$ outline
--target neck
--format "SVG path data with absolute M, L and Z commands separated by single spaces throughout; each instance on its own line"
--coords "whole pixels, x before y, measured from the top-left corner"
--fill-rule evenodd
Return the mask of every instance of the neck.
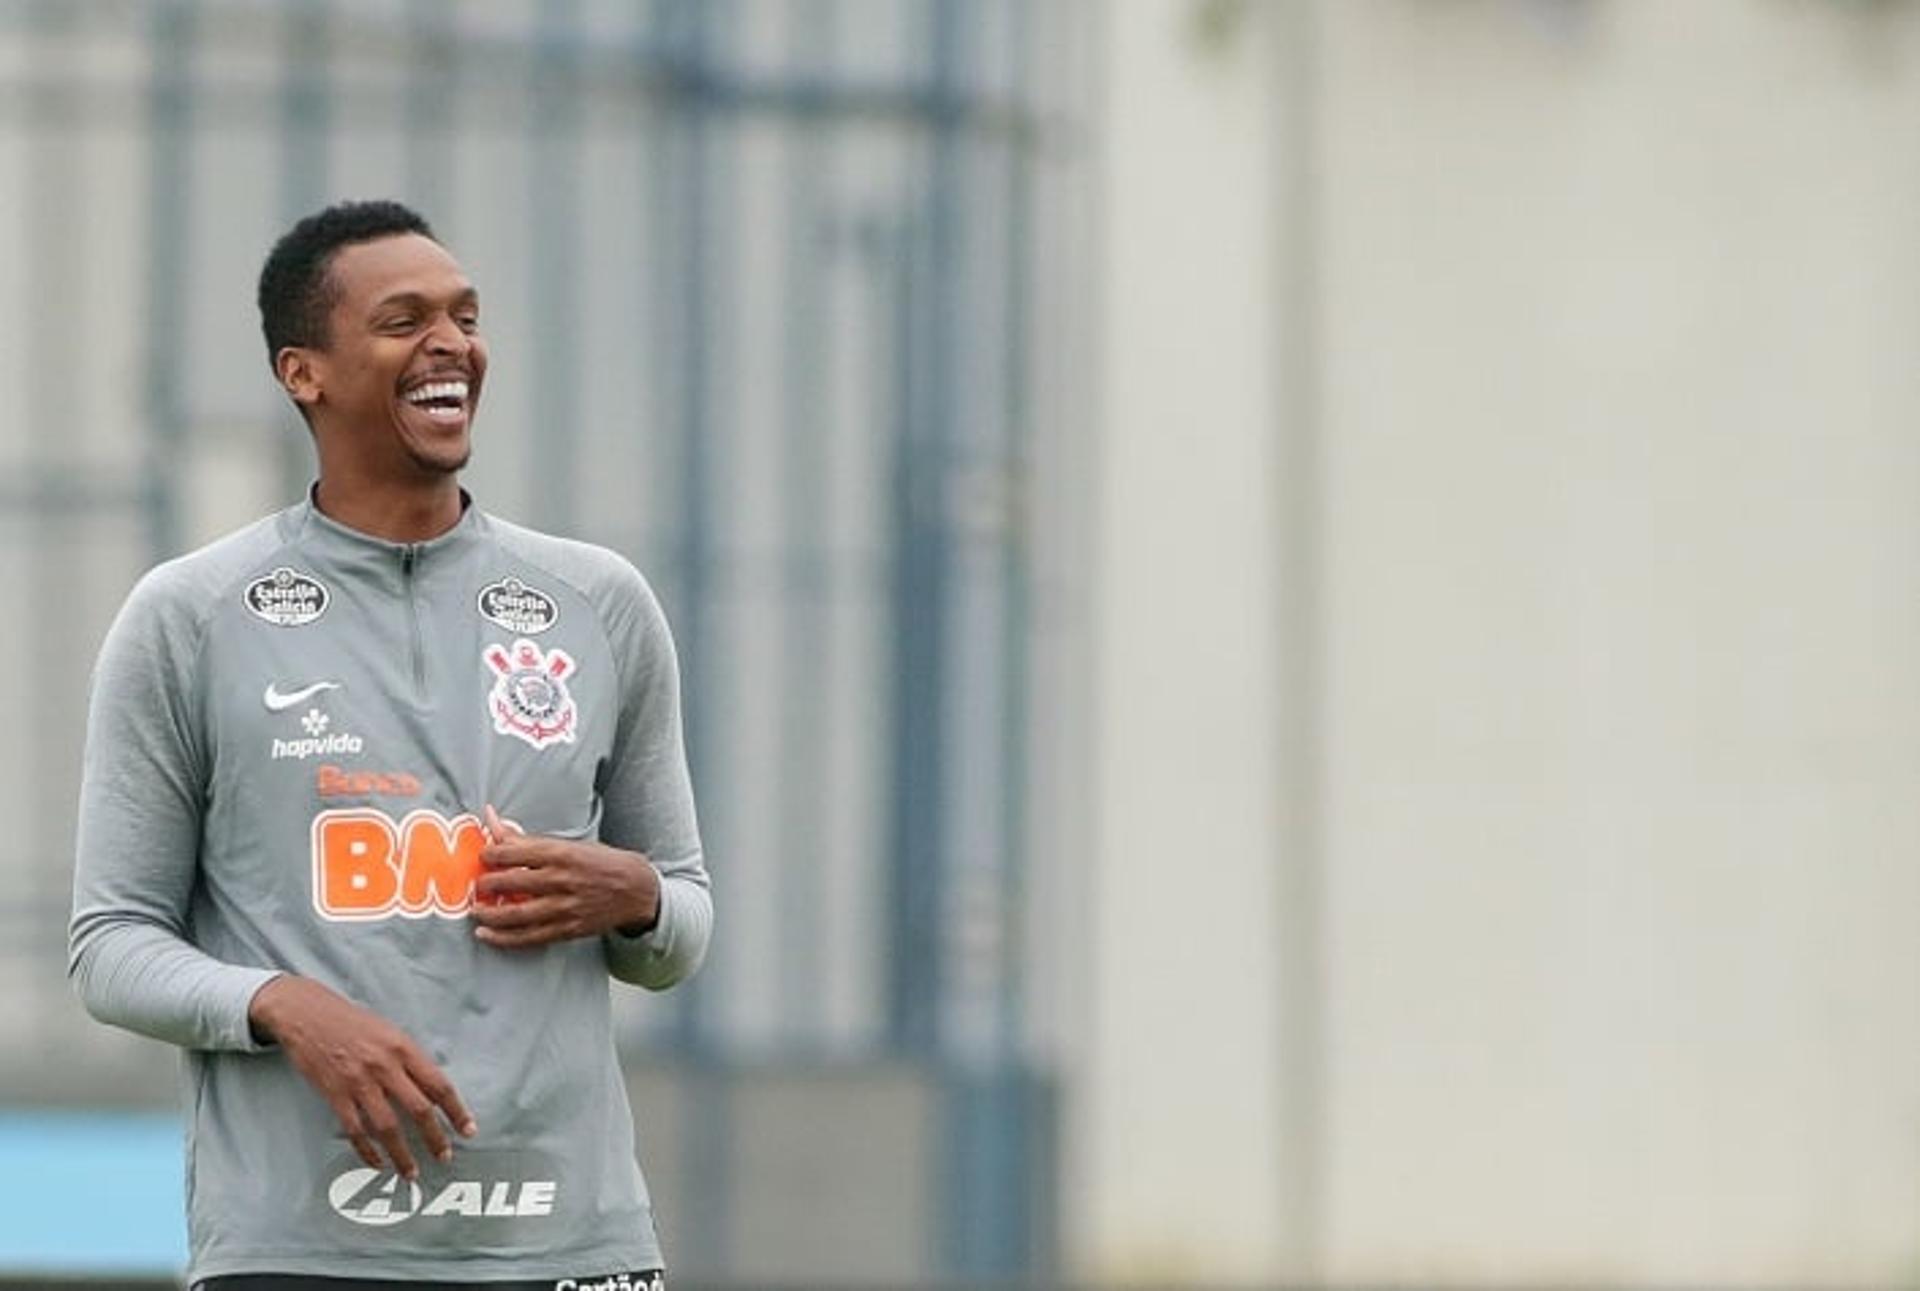
M 459 522 L 463 507 L 457 478 L 450 474 L 416 482 L 348 480 L 324 471 L 314 493 L 314 503 L 327 518 L 363 534 L 397 543 L 425 542 L 448 532 Z

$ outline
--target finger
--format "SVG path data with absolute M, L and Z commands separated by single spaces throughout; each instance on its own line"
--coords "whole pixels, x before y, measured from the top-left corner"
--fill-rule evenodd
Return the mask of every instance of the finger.
M 527 900 L 475 906 L 472 911 L 472 919 L 483 927 L 498 930 L 515 929 L 558 920 L 565 913 L 565 906 L 559 899 L 551 896 L 536 896 Z
M 518 823 L 501 816 L 490 802 L 484 809 L 484 817 L 487 829 L 496 841 L 504 841 L 511 838 L 528 836 L 525 830 Z
M 370 1167 L 382 1171 L 387 1170 L 387 1162 L 381 1155 L 373 1140 L 362 1134 L 354 1134 L 348 1136 L 350 1142 L 359 1158 Z
M 493 948 L 508 950 L 531 949 L 573 939 L 573 933 L 568 925 L 557 923 L 548 923 L 535 926 L 504 929 L 481 927 L 476 929 L 476 938 Z
M 413 1081 L 408 1080 L 402 1088 L 391 1091 L 391 1096 L 413 1121 L 429 1154 L 442 1163 L 451 1161 L 453 1154 L 451 1144 L 434 1106 Z
M 423 1097 L 416 1102 L 411 1101 L 406 1105 L 407 1111 L 414 1121 L 424 1145 L 433 1158 L 444 1164 L 452 1161 L 454 1153 L 452 1144 L 442 1120 L 433 1105 Z
M 484 872 L 476 881 L 476 890 L 480 896 L 495 898 L 514 896 L 550 895 L 563 889 L 566 880 L 550 872 L 518 866 Z
M 415 1084 L 433 1105 L 438 1107 L 453 1127 L 462 1135 L 470 1138 L 478 1133 L 477 1123 L 464 1104 L 451 1080 L 440 1067 L 421 1055 L 408 1060 L 408 1072 Z
M 402 1131 L 402 1123 L 389 1102 L 385 1091 L 377 1087 L 362 1101 L 364 1119 L 376 1141 L 383 1147 L 397 1172 L 410 1182 L 418 1179 L 419 1172 L 417 1163 Z
M 373 1169 L 384 1170 L 386 1165 L 373 1141 L 365 1132 L 357 1106 L 349 1099 L 343 1097 L 330 1101 L 347 1140 L 362 1161 Z
M 480 858 L 483 864 L 491 868 L 501 868 L 517 866 L 528 867 L 540 864 L 547 850 L 541 841 L 521 835 L 511 835 L 505 840 L 485 845 L 480 852 Z

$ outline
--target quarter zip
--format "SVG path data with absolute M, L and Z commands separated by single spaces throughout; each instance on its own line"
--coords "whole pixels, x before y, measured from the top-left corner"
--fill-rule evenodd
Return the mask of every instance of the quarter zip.
M 419 544 L 407 544 L 401 551 L 401 570 L 403 577 L 403 594 L 407 603 L 411 627 L 411 667 L 416 702 L 424 704 L 427 699 L 424 650 L 420 614 L 414 579 L 420 552 Z

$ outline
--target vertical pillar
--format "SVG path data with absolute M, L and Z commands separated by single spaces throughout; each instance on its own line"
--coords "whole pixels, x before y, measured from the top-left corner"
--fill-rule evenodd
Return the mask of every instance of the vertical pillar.
M 1094 665 L 1097 839 L 1092 888 L 1090 1032 L 1079 1073 L 1075 1157 L 1067 1182 L 1080 1275 L 1101 1278 L 1270 1283 L 1282 1274 L 1283 978 L 1283 839 L 1278 608 L 1283 536 L 1275 428 L 1281 338 L 1273 294 L 1286 214 L 1278 208 L 1279 110 L 1271 7 L 1149 1 L 1108 10 L 1103 281 L 1107 308 Z
M 291 0 L 283 13 L 282 46 L 285 71 L 281 85 L 280 202 L 284 224 L 304 217 L 326 204 L 330 197 L 330 133 L 332 126 L 331 80 L 332 74 L 331 0 Z M 311 439 L 304 433 L 279 437 L 281 492 L 288 499 L 298 498 L 314 474 Z
M 157 559 L 179 553 L 183 538 L 179 512 L 179 469 L 186 445 L 188 422 L 183 385 L 191 354 L 187 284 L 191 279 L 190 251 L 192 88 L 193 50 L 197 29 L 195 0 L 162 0 L 149 8 L 151 62 L 147 104 L 148 164 L 146 387 L 150 441 L 146 457 L 147 523 L 151 553 Z
M 578 442 L 582 434 L 577 359 L 585 319 L 581 316 L 580 265 L 577 249 L 582 233 L 580 192 L 581 86 L 577 71 L 581 26 L 579 0 L 542 0 L 532 55 L 533 105 L 528 144 L 527 237 L 533 346 L 532 378 L 543 423 L 526 438 L 528 475 L 536 524 L 565 530 L 577 495 Z

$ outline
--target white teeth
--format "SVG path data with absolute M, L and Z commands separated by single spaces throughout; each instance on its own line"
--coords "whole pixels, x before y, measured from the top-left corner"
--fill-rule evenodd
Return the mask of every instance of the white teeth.
M 456 399 L 464 403 L 469 393 L 469 384 L 464 381 L 450 381 L 425 384 L 406 393 L 406 400 L 417 404 L 436 399 Z

